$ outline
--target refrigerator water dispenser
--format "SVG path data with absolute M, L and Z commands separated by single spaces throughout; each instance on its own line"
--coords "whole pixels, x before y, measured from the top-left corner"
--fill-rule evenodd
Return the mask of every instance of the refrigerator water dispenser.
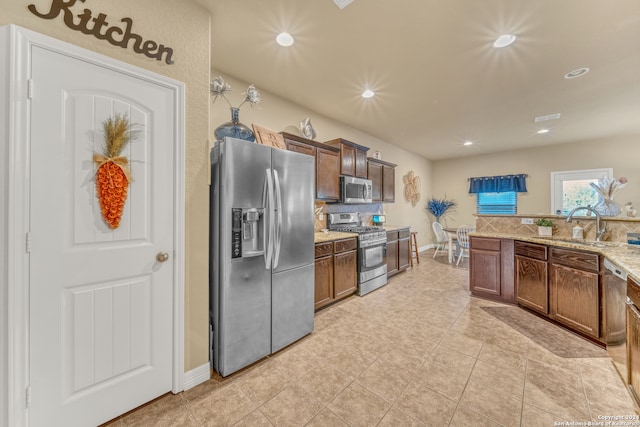
M 232 208 L 232 226 L 231 230 L 232 236 L 232 258 L 242 258 L 260 256 L 264 254 L 263 216 L 264 210 L 255 208 Z

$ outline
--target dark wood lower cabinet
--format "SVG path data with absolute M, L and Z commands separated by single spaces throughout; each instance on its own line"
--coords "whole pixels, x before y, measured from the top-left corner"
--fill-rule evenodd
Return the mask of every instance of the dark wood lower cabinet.
M 410 229 L 399 231 L 398 248 L 398 270 L 404 270 L 408 268 L 410 264 Z
M 353 250 L 348 252 L 340 253 L 334 255 L 334 299 L 339 299 L 345 296 L 353 294 L 357 289 L 357 251 Z
M 548 275 L 547 246 L 532 243 L 516 241 L 514 246 L 515 258 L 515 275 L 516 301 L 520 304 L 545 315 L 549 314 L 548 294 L 549 296 L 548 283 Z
M 601 271 L 601 260 L 598 254 L 574 250 L 552 247 L 550 253 L 549 301 L 550 305 L 549 315 L 552 319 L 588 336 L 596 339 L 601 340 Z
M 387 252 L 386 256 L 387 270 L 387 274 L 389 277 L 405 270 L 409 267 L 410 261 L 410 245 L 409 247 L 410 228 L 387 231 Z
M 387 241 L 387 251 L 386 255 L 387 271 L 388 276 L 391 276 L 399 272 L 398 257 L 398 243 L 397 239 L 393 241 Z
M 470 259 L 469 263 L 470 277 L 470 291 L 475 296 L 493 299 L 511 303 L 515 303 L 514 278 L 514 240 L 478 237 L 470 237 Z
M 627 377 L 627 383 L 629 384 L 637 404 L 640 404 L 640 312 L 637 305 L 640 304 L 640 284 L 636 283 L 631 277 L 628 277 L 627 296 L 630 298 L 626 305 L 626 335 L 627 357 L 626 363 Z
M 315 259 L 315 292 L 314 307 L 317 309 L 326 305 L 333 301 L 333 290 L 334 286 L 333 283 L 334 277 L 333 273 L 334 269 L 334 262 L 333 255 L 327 256 Z
M 548 280 L 547 261 L 542 261 L 516 255 L 515 258 L 515 268 L 516 274 L 515 281 L 517 292 L 517 302 L 543 314 L 548 314 Z
M 356 238 L 349 238 L 335 241 L 319 243 L 315 244 L 315 294 L 314 307 L 316 310 L 355 293 L 357 289 L 357 242 Z
M 600 298 L 599 273 L 583 271 L 570 267 L 552 264 L 550 275 L 551 279 L 550 296 L 550 317 L 555 320 L 583 333 L 595 338 L 600 338 Z

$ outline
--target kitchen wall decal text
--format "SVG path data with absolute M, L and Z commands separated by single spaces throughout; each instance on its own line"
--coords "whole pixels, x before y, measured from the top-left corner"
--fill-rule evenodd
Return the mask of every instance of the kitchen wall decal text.
M 154 58 L 160 61 L 164 58 L 167 64 L 173 64 L 172 56 L 173 54 L 173 49 L 151 40 L 143 41 L 143 37 L 131 31 L 132 25 L 132 19 L 127 17 L 120 20 L 126 25 L 124 30 L 117 26 L 109 26 L 106 14 L 100 13 L 95 17 L 90 9 L 84 9 L 82 13 L 75 15 L 70 9 L 76 4 L 77 0 L 52 0 L 51 9 L 46 13 L 42 13 L 37 10 L 34 4 L 27 5 L 30 12 L 41 18 L 50 20 L 54 19 L 63 13 L 63 19 L 66 26 L 73 30 L 79 31 L 85 34 L 90 34 L 101 40 L 106 40 L 111 44 L 127 49 L 130 41 L 133 41 L 132 48 L 135 52 L 143 54 L 150 58 Z M 86 0 L 80 0 L 83 4 Z

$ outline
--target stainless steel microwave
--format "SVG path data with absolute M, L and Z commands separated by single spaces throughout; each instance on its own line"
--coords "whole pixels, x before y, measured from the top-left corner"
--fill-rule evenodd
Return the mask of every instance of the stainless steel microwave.
M 372 202 L 372 181 L 367 179 L 347 176 L 340 176 L 340 190 L 341 202 L 347 204 L 363 204 Z

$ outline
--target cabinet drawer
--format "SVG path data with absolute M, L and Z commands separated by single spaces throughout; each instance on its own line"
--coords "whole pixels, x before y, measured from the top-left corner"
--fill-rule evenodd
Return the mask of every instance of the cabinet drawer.
M 515 241 L 515 254 L 539 260 L 547 260 L 547 246 L 543 245 L 525 242 Z
M 398 231 L 388 231 L 387 234 L 387 241 L 389 242 L 398 240 Z
M 628 278 L 627 283 L 627 295 L 636 307 L 640 307 L 640 285 L 630 278 Z
M 339 253 L 351 250 L 355 250 L 357 247 L 357 239 L 355 238 L 349 238 L 351 239 L 339 240 L 334 242 L 334 251 L 335 253 Z
M 564 265 L 587 271 L 599 272 L 599 256 L 598 254 L 553 247 L 552 246 L 550 254 L 550 261 L 554 264 Z
M 483 250 L 496 251 L 500 251 L 501 247 L 501 243 L 500 239 L 472 237 L 470 245 L 472 249 Z
M 398 235 L 399 237 L 397 238 L 401 239 L 405 239 L 409 238 L 410 234 L 410 230 L 409 229 L 405 229 L 403 230 L 399 230 Z
M 325 242 L 323 243 L 319 243 L 315 244 L 315 258 L 318 258 L 327 255 L 331 255 L 333 252 L 333 242 Z

